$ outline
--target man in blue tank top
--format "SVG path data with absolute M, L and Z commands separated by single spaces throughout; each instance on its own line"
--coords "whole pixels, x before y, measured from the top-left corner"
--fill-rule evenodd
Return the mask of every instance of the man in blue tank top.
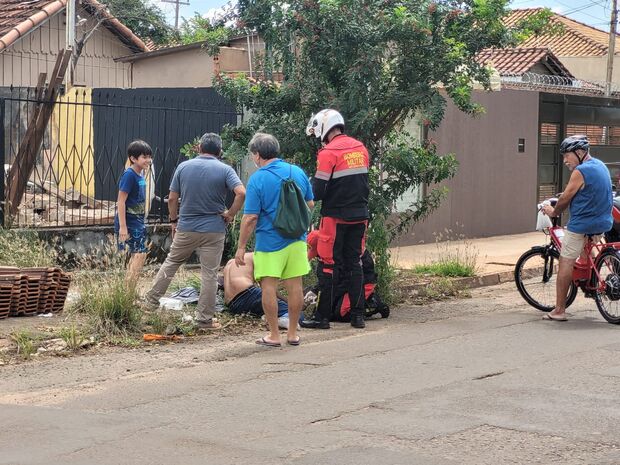
M 613 198 L 610 174 L 605 165 L 599 160 L 589 155 L 589 143 L 586 136 L 572 136 L 565 139 L 560 146 L 560 153 L 566 166 L 572 173 L 567 185 L 555 207 L 547 206 L 543 208 L 545 213 L 551 217 L 558 216 L 568 207 L 571 216 L 563 238 L 556 287 L 556 308 L 542 318 L 551 321 L 566 321 L 565 307 L 567 294 L 572 280 L 572 272 L 576 261 L 582 253 L 586 240 L 590 237 L 596 242 L 600 241 L 600 236 L 611 229 L 613 224 L 612 213 Z

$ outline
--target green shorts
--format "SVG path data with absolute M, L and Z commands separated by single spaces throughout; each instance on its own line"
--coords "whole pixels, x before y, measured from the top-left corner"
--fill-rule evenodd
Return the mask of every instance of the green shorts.
M 305 241 L 296 241 L 283 249 L 272 252 L 265 252 L 255 251 L 253 256 L 254 264 L 254 277 L 257 282 L 264 277 L 272 277 L 282 279 L 288 279 L 303 276 L 309 273 L 310 267 L 307 256 L 307 245 Z

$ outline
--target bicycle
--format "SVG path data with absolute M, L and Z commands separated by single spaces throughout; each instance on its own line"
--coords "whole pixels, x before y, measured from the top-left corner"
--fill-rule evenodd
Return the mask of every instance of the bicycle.
M 611 242 L 610 239 L 615 239 L 613 233 L 618 231 L 612 230 L 606 237 L 606 242 L 593 243 L 591 235 L 584 247 L 586 259 L 578 258 L 573 271 L 573 278 L 567 296 L 566 305 L 567 309 L 574 301 L 580 288 L 586 297 L 594 299 L 600 313 L 607 322 L 620 325 L 620 242 Z M 546 245 L 533 247 L 520 256 L 515 266 L 514 276 L 518 291 L 528 304 L 541 311 L 550 312 L 555 308 L 556 283 L 554 278 L 557 273 L 564 229 L 559 224 L 559 218 L 552 218 L 552 226 L 542 230 L 550 240 Z M 613 214 L 616 221 L 620 221 L 620 204 L 615 201 Z M 550 205 L 555 206 L 556 199 L 552 199 Z

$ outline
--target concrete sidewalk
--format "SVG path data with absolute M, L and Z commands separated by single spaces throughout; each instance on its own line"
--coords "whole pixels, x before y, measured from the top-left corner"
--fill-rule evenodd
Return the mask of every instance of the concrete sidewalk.
M 484 238 L 453 241 L 398 247 L 391 249 L 393 263 L 397 268 L 410 269 L 415 265 L 436 262 L 442 254 L 458 254 L 461 258 L 475 257 L 478 269 L 478 275 L 484 275 L 512 271 L 518 258 L 527 250 L 533 246 L 546 243 L 546 237 L 541 231 L 522 234 L 499 236 Z

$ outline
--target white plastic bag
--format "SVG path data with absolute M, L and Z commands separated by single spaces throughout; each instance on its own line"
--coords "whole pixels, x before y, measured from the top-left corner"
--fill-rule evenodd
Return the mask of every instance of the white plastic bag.
M 552 227 L 552 222 L 551 218 L 543 213 L 542 208 L 543 206 L 550 205 L 550 202 L 547 200 L 542 203 L 538 205 L 538 210 L 536 227 L 536 231 L 541 231 L 544 229 Z
M 162 297 L 159 301 L 160 305 L 160 308 L 162 308 L 166 310 L 182 310 L 184 304 L 180 299 Z

